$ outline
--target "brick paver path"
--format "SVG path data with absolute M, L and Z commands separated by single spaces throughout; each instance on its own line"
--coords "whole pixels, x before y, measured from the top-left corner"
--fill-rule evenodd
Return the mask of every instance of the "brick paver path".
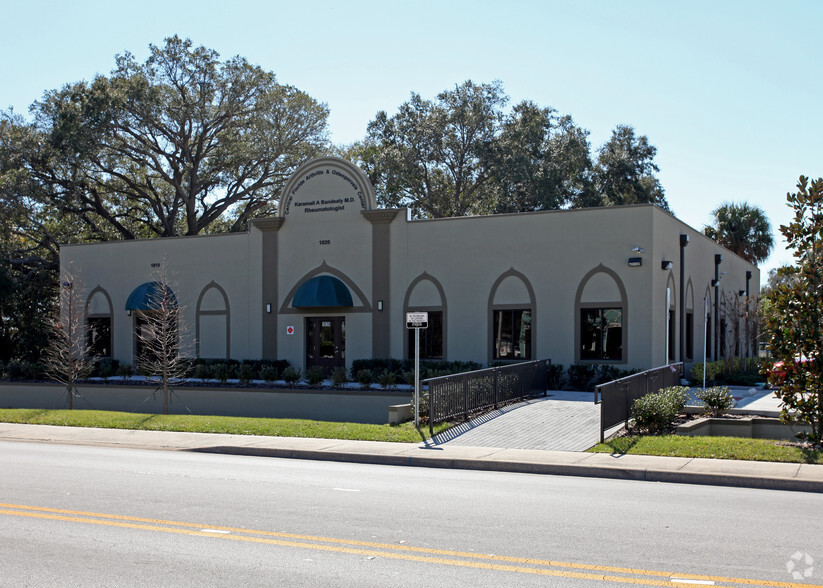
M 573 451 L 584 451 L 599 441 L 600 406 L 593 403 L 593 393 L 550 391 L 548 397 L 529 400 L 485 414 L 434 437 L 435 445 L 456 445 L 513 449 L 531 449 Z

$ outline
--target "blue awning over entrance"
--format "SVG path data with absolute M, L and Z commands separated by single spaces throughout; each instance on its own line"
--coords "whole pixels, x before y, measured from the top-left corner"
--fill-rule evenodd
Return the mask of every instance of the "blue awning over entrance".
M 294 296 L 292 306 L 296 308 L 325 307 L 353 307 L 353 300 L 350 292 L 346 285 L 338 278 L 328 275 L 321 275 L 310 279 L 300 286 Z
M 130 311 L 159 310 L 160 303 L 163 297 L 162 292 L 163 285 L 158 282 L 155 281 L 142 284 L 135 289 L 129 296 L 126 303 L 125 310 Z M 176 305 L 176 299 L 172 290 L 166 286 L 166 291 L 173 304 Z

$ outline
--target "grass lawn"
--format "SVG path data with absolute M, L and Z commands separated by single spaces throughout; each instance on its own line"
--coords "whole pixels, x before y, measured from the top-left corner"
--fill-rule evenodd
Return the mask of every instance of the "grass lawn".
M 741 460 L 823 464 L 823 451 L 807 449 L 773 440 L 730 437 L 693 437 L 678 435 L 629 435 L 612 439 L 591 448 L 588 452 L 683 457 L 692 457 Z
M 83 427 L 142 430 L 215 433 L 285 437 L 317 438 L 418 443 L 429 436 L 428 427 L 415 428 L 412 422 L 398 425 L 382 425 L 346 423 L 293 419 L 278 419 L 190 415 L 162 415 L 105 411 L 80 410 L 12 409 L 0 409 L 0 422 Z M 434 426 L 435 434 L 449 428 L 448 422 Z

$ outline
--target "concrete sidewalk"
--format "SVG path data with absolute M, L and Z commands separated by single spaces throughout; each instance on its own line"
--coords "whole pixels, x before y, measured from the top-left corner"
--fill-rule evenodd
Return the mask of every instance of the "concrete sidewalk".
M 377 464 L 609 478 L 676 483 L 705 484 L 794 491 L 823 492 L 823 465 L 818 465 L 625 455 L 594 454 L 577 452 L 459 446 L 293 438 L 81 428 L 0 423 L 0 441 L 17 441 L 198 452 Z

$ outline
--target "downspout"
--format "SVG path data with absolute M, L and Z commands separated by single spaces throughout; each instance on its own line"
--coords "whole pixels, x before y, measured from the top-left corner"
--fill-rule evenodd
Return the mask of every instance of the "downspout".
M 679 335 L 680 362 L 685 362 L 685 347 L 686 345 L 685 336 L 685 248 L 689 242 L 689 236 L 685 234 L 680 234 L 680 280 L 679 303 Z
M 715 254 L 715 275 L 713 283 L 715 291 L 714 292 L 714 309 L 713 334 L 714 342 L 713 357 L 714 361 L 718 361 L 719 331 L 719 266 L 722 261 L 722 254 Z
M 748 269 L 745 274 L 746 280 L 745 305 L 746 303 L 745 322 L 745 335 L 746 339 L 745 343 L 746 347 L 745 356 L 748 359 L 750 352 L 750 344 L 749 329 L 750 319 L 749 314 L 750 292 L 750 281 L 752 277 L 752 272 Z

